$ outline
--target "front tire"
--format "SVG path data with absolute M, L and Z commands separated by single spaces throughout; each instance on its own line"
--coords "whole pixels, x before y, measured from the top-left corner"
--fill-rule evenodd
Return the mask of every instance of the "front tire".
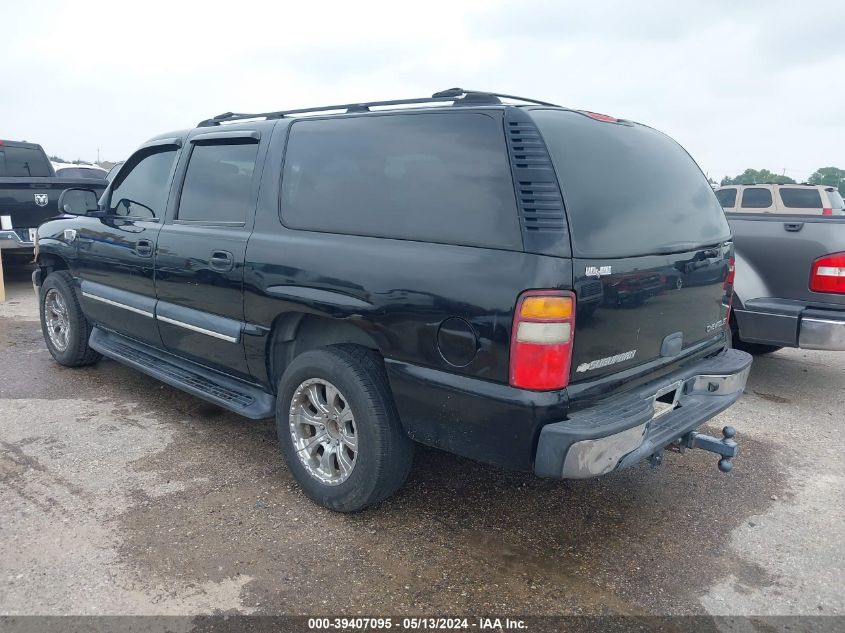
M 79 367 L 93 364 L 101 360 L 101 355 L 89 347 L 88 342 L 92 328 L 91 324 L 82 312 L 71 275 L 66 271 L 57 271 L 49 275 L 42 284 L 39 299 L 39 309 L 41 325 L 46 345 L 50 353 L 59 364 L 69 367 Z
M 354 512 L 380 502 L 395 492 L 406 481 L 413 459 L 413 444 L 402 428 L 380 356 L 371 350 L 353 345 L 337 345 L 306 352 L 295 358 L 285 371 L 279 383 L 276 416 L 277 433 L 290 470 L 306 495 L 320 505 L 339 512 Z

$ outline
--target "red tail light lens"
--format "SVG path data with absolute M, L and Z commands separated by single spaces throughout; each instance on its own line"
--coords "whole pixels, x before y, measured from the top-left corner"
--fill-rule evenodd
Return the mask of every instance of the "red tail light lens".
M 730 312 L 732 303 L 733 291 L 733 287 L 735 279 L 735 257 L 730 257 L 728 265 L 728 269 L 723 286 L 725 293 L 723 303 L 726 307 L 726 321 L 725 330 L 729 327 L 728 323 L 730 316 Z
M 731 257 L 728 264 L 728 269 L 724 284 L 725 290 L 732 289 L 735 279 L 735 258 Z
M 510 367 L 510 384 L 515 387 L 532 390 L 554 390 L 563 388 L 568 384 L 574 335 L 576 299 L 572 292 L 546 290 L 524 292 L 518 299 L 514 317 L 511 344 Z
M 812 268 L 810 280 L 810 290 L 816 292 L 845 294 L 845 251 L 824 256 L 814 261 Z
M 829 215 L 827 216 L 833 215 L 833 211 L 832 208 L 823 208 L 822 213 L 822 215 Z

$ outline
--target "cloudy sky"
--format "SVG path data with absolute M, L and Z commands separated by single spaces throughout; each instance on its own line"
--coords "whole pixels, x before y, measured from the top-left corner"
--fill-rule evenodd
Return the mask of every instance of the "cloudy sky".
M 765 168 L 803 180 L 818 166 L 845 166 L 845 7 L 841 0 L 700 1 L 496 2 L 370 0 L 337 2 L 211 2 L 92 0 L 58 3 L 43 1 L 6 3 L 0 9 L 0 138 L 40 142 L 49 153 L 69 158 L 121 160 L 148 137 L 168 130 L 194 126 L 199 120 L 226 111 L 261 111 L 329 103 L 421 96 L 453 86 L 518 94 L 635 120 L 662 129 L 683 144 L 712 178 L 733 175 L 748 167 Z

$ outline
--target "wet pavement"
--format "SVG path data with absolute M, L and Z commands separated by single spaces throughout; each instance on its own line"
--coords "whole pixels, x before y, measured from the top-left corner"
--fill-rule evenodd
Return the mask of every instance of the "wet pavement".
M 0 305 L 0 614 L 191 614 L 219 612 L 258 614 L 751 614 L 845 614 L 845 465 L 839 443 L 845 408 L 845 354 L 786 349 L 756 360 L 744 399 L 711 423 L 713 433 L 727 423 L 737 428 L 741 451 L 731 475 L 718 472 L 714 455 L 700 451 L 666 455 L 662 467 L 641 466 L 595 480 L 555 482 L 479 464 L 419 446 L 410 478 L 396 496 L 377 507 L 354 515 L 339 515 L 312 505 L 299 490 L 283 461 L 272 421 L 248 421 L 108 360 L 84 369 L 64 369 L 52 361 L 43 343 L 27 270 L 7 270 L 7 302 Z

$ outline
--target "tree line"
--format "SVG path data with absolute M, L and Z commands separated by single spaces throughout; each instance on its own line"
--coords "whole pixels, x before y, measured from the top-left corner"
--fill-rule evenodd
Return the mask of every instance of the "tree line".
M 796 184 L 795 180 L 791 177 L 774 173 L 767 169 L 753 169 L 749 168 L 742 173 L 732 178 L 727 176 L 722 179 L 720 185 L 743 185 L 767 183 L 784 184 Z M 811 184 L 837 187 L 840 193 L 845 197 L 845 169 L 834 167 L 823 167 L 816 170 L 806 181 Z

